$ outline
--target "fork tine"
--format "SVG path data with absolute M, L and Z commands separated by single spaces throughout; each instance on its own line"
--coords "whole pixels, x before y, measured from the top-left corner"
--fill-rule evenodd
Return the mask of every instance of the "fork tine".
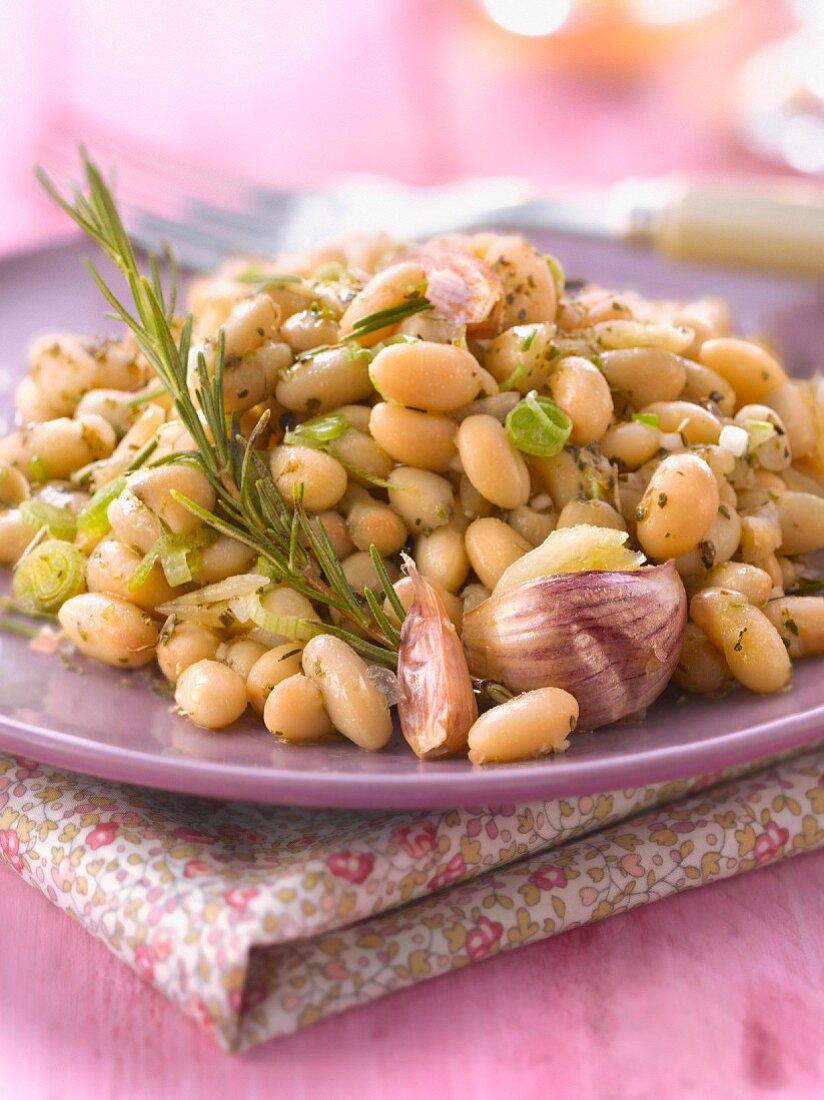
M 172 244 L 182 263 L 198 267 L 212 265 L 233 251 L 246 251 L 258 254 L 278 251 L 283 236 L 278 227 L 299 217 L 310 196 L 306 193 L 258 188 L 231 174 L 207 172 L 164 149 L 139 140 L 133 140 L 85 116 L 69 115 L 54 118 L 39 139 L 37 153 L 50 173 L 70 179 L 75 172 L 77 160 L 75 134 L 85 132 L 91 153 L 104 168 L 111 163 L 117 167 L 116 190 L 127 226 L 139 245 L 156 250 L 162 242 Z M 327 204 L 322 193 L 313 193 L 312 200 L 323 207 Z
M 163 242 L 171 243 L 184 263 L 198 267 L 211 266 L 233 251 L 268 256 L 349 232 L 394 228 L 404 237 L 423 238 L 451 226 L 487 224 L 489 211 L 523 201 L 525 184 L 510 177 L 448 183 L 417 190 L 376 176 L 354 176 L 327 190 L 301 191 L 260 187 L 229 172 L 210 169 L 159 145 L 124 133 L 90 115 L 67 112 L 52 117 L 37 146 L 49 171 L 71 176 L 76 162 L 75 135 L 84 132 L 96 161 L 119 167 L 116 190 L 128 227 L 138 243 L 155 249 Z
M 177 194 L 211 196 L 225 203 L 232 200 L 244 206 L 254 191 L 254 186 L 241 177 L 181 156 L 172 148 L 117 129 L 88 114 L 77 112 L 65 112 L 52 118 L 47 131 L 53 143 L 74 151 L 79 134 L 104 167 L 113 163 L 136 174 L 147 175 L 156 183 L 163 183 Z
M 199 270 L 207 270 L 215 267 L 232 252 L 239 251 L 237 244 L 225 236 L 211 234 L 201 228 L 179 220 L 161 217 L 144 210 L 127 208 L 126 224 L 130 236 L 147 251 L 158 252 L 164 244 L 169 244 L 183 266 Z

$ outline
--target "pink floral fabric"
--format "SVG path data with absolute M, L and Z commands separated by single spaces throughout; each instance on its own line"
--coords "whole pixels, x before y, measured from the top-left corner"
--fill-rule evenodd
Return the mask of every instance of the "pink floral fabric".
M 427 978 L 704 883 L 741 873 L 824 844 L 824 746 L 776 763 L 643 788 L 562 800 L 448 812 L 346 813 L 215 802 L 108 783 L 0 753 L 0 862 L 66 911 L 228 1050 L 247 1047 Z

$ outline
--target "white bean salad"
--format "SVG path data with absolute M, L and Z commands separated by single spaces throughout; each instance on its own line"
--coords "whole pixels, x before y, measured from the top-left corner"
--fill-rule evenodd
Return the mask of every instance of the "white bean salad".
M 818 380 L 793 380 L 767 344 L 731 333 L 728 311 L 720 300 L 658 301 L 592 284 L 566 285 L 561 265 L 522 237 L 488 232 L 403 246 L 383 237 L 358 239 L 272 260 L 236 258 L 190 284 L 185 318 L 155 277 L 131 287 L 136 303 L 115 309 L 132 322 L 123 337 L 101 340 L 59 331 L 35 338 L 16 397 L 19 427 L 0 441 L 0 561 L 13 569 L 11 614 L 51 616 L 81 654 L 123 670 L 157 663 L 181 712 L 206 730 L 231 726 L 246 712 L 279 739 L 298 745 L 343 737 L 366 751 L 380 751 L 391 739 L 395 706 L 408 744 L 423 759 L 463 754 L 479 765 L 565 751 L 573 729 L 593 729 L 643 710 L 672 680 L 686 692 L 714 695 L 739 682 L 752 692 L 780 692 L 790 681 L 792 660 L 824 652 L 824 599 L 806 555 L 824 548 L 824 405 Z M 97 238 L 126 274 L 136 267 L 113 216 L 95 223 Z

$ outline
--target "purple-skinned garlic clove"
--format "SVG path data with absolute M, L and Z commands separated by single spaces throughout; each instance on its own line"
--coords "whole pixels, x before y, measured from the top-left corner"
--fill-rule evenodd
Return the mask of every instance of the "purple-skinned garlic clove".
M 591 570 L 542 576 L 495 593 L 463 617 L 462 642 L 472 676 L 503 683 L 513 694 L 547 686 L 561 687 L 574 696 L 580 705 L 579 729 L 594 729 L 631 715 L 650 705 L 666 687 L 678 661 L 687 615 L 686 593 L 672 560 L 662 565 L 622 571 Z

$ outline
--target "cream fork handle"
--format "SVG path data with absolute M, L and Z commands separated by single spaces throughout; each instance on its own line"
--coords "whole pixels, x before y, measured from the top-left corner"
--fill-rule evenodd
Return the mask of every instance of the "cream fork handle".
M 716 263 L 824 278 L 824 188 L 794 180 L 743 182 L 665 180 L 644 182 L 627 181 L 613 191 L 610 206 L 620 235 L 650 241 L 659 251 L 676 259 L 704 263 Z

